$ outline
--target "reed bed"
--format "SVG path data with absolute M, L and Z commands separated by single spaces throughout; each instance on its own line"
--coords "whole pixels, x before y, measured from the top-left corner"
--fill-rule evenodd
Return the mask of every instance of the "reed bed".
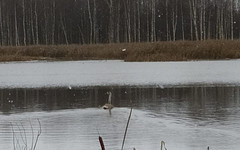
M 235 59 L 240 58 L 240 40 L 208 40 L 206 41 L 187 41 L 165 42 L 143 43 L 131 43 L 109 44 L 80 45 L 44 45 L 22 46 L 0 46 L 0 61 L 15 61 L 38 60 L 107 60 L 118 59 L 126 61 L 176 61 L 199 60 L 207 60 L 230 59 Z

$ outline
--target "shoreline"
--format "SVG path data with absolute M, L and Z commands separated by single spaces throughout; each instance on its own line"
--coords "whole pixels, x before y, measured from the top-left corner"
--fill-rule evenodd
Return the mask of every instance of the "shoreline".
M 165 42 L 143 43 L 133 43 L 105 44 L 83 45 L 42 45 L 20 46 L 0 46 L 0 62 L 23 61 L 41 60 L 54 61 L 61 61 L 84 60 L 121 60 L 129 62 L 140 62 L 163 61 L 183 61 L 206 60 L 217 60 L 236 59 L 240 58 L 240 40 L 209 40 L 205 41 L 185 41 Z

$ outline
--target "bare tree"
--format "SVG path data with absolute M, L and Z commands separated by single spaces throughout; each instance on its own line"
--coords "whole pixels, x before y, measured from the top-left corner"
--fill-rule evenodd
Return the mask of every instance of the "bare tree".
M 7 45 L 13 46 L 12 45 L 12 40 L 11 31 L 10 24 L 11 26 L 10 19 L 10 12 L 7 12 L 6 19 L 7 33 L 7 39 L 6 37 L 7 41 Z
M 199 38 L 198 32 L 197 17 L 197 0 L 189 0 L 190 7 L 192 15 L 192 19 L 194 26 L 195 38 L 198 42 Z
M 211 13 L 212 15 L 211 11 L 209 11 L 208 20 L 208 32 L 207 36 L 208 38 L 206 39 L 211 39 Z
M 183 7 L 183 0 L 181 0 L 181 22 L 182 36 L 182 40 L 185 40 L 185 36 L 184 25 L 184 20 Z
M 116 42 L 119 43 L 120 41 L 120 12 L 121 14 L 120 9 L 121 9 L 120 0 L 118 0 L 117 2 L 117 6 L 116 10 L 117 8 L 116 17 L 116 28 L 115 32 L 116 38 Z
M 68 39 L 67 33 L 65 25 L 65 17 L 64 19 L 62 14 L 60 14 L 60 21 L 62 29 L 64 36 L 65 40 L 65 44 L 69 45 L 67 44 L 69 44 Z
M 141 40 L 141 24 L 140 11 L 140 6 L 141 0 L 138 0 L 137 3 L 137 16 L 138 24 L 137 22 L 138 26 L 137 32 L 138 34 L 138 42 L 142 41 Z
M 89 44 L 92 44 L 93 38 L 93 20 L 92 22 L 93 19 L 92 18 L 90 5 L 90 1 L 88 0 L 87 0 L 88 2 L 88 14 L 90 26 L 89 40 Z
M 93 0 L 93 37 L 94 43 L 98 43 L 99 41 L 99 35 L 97 34 L 99 34 L 98 30 L 97 17 L 97 9 L 96 0 Z
M 146 31 L 147 29 L 146 33 L 146 37 L 147 37 L 146 41 L 149 42 L 149 34 L 150 36 L 149 30 L 150 26 L 149 28 L 150 24 L 149 26 L 149 3 L 150 2 L 146 1 L 146 10 L 147 8 L 146 17 L 146 27 L 147 25 Z
M 37 1 L 39 0 L 35 0 L 34 10 L 35 22 L 35 30 L 36 34 L 35 32 L 36 38 L 36 42 L 35 42 L 38 46 L 39 42 L 39 33 L 38 24 L 38 20 L 37 7 Z
M 2 15 L 2 0 L 0 0 L 0 35 L 1 33 L 0 38 L 1 36 L 0 44 L 3 45 L 3 37 L 4 39 L 3 34 L 3 23 L 2 18 L 3 20 Z
M 55 44 L 55 31 L 56 17 L 56 4 L 55 0 L 53 0 L 52 3 L 52 28 L 51 39 L 51 43 L 54 44 Z
M 165 3 L 165 8 L 166 22 L 166 40 L 169 41 L 170 40 L 169 35 L 169 23 L 168 16 L 169 18 L 168 8 L 168 4 L 169 6 L 168 1 L 170 0 L 166 0 Z
M 18 45 L 41 44 L 71 44 L 78 43 L 82 44 L 131 42 L 153 42 L 157 40 L 166 40 L 166 41 L 182 39 L 183 40 L 205 40 L 213 38 L 218 39 L 232 39 L 240 38 L 240 31 L 238 18 L 240 17 L 240 6 L 239 0 L 149 0 L 85 0 L 72 0 L 68 1 L 62 0 L 0 0 L 0 45 Z
M 128 37 L 128 42 L 131 42 L 131 15 L 130 17 L 131 13 L 131 6 L 130 5 L 131 1 L 129 0 L 127 0 L 126 10 L 127 12 L 127 29 L 128 33 L 127 31 L 128 35 L 127 33 Z
M 176 39 L 176 32 L 177 26 L 178 12 L 178 0 L 176 0 L 173 2 L 175 3 L 171 5 L 173 5 L 172 8 L 172 26 L 173 40 L 174 42 Z
M 233 4 L 234 6 L 233 0 L 230 0 L 230 15 L 231 29 L 231 40 L 235 39 L 234 38 L 233 34 L 234 30 L 233 26 L 234 22 L 233 15 Z
M 31 24 L 31 34 L 32 40 L 31 38 L 32 44 L 35 44 L 36 40 L 35 39 L 34 24 L 33 10 L 33 0 L 30 0 L 30 18 L 31 22 L 30 20 Z
M 200 40 L 203 40 L 203 0 L 200 0 L 200 14 L 199 19 L 200 17 L 199 21 L 200 19 L 199 23 L 200 22 L 199 24 L 200 28 L 199 26 L 200 30 L 199 28 L 200 32 L 199 31 L 200 35 Z
M 82 29 L 80 25 L 78 25 L 79 33 L 79 43 L 84 44 L 85 44 L 85 40 Z M 80 43 L 80 41 L 81 41 L 81 42 Z
M 15 2 L 14 0 L 15 4 L 14 7 L 15 5 L 14 10 L 14 17 L 15 31 L 15 45 L 18 46 L 19 44 L 19 40 L 18 27 L 17 14 L 17 1 L 15 0 Z
M 132 1 L 133 7 L 132 5 L 133 9 L 133 42 L 136 42 L 137 38 L 137 18 L 136 13 L 137 15 L 136 10 L 136 0 L 134 0 Z
M 193 16 L 191 4 L 191 1 L 189 0 L 189 10 L 190 14 L 189 12 L 190 24 L 190 39 L 193 40 Z
M 43 7 L 44 21 L 44 40 L 46 45 L 48 45 L 48 21 L 47 12 L 48 14 L 47 9 L 46 2 L 44 1 L 43 5 L 44 9 Z
M 203 4 L 202 8 L 203 6 L 203 11 L 202 15 L 203 19 L 202 26 L 203 24 L 203 32 L 202 30 L 203 34 L 203 40 L 206 40 L 206 0 L 201 0 L 203 1 Z
M 107 4 L 109 11 L 109 23 L 108 27 L 109 33 L 108 32 L 109 36 L 109 43 L 113 43 L 114 41 L 114 29 L 113 25 L 114 27 L 113 19 L 114 21 L 113 6 L 113 0 L 105 0 L 105 1 Z
M 155 25 L 156 27 L 155 23 L 156 25 L 156 21 L 155 18 L 156 14 L 155 10 L 157 9 L 155 7 L 156 3 L 155 5 L 156 1 L 154 0 L 152 0 L 151 3 L 151 11 L 152 15 L 151 20 L 151 42 L 157 41 L 156 40 L 156 28 Z
M 25 16 L 26 18 L 25 13 L 25 0 L 22 0 L 22 21 L 23 35 L 23 45 L 26 45 L 26 27 Z

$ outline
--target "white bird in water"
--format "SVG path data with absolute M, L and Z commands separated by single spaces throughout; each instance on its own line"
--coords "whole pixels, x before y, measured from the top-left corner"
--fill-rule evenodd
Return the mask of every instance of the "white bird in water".
M 106 110 L 108 109 L 111 116 L 111 109 L 114 107 L 111 102 L 112 93 L 111 92 L 107 92 L 108 96 L 109 95 L 108 99 L 108 103 L 107 103 L 101 107 Z

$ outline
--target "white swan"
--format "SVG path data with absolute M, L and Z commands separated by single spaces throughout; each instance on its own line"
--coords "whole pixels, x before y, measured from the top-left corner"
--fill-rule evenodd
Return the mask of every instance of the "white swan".
M 108 109 L 111 116 L 111 109 L 114 107 L 111 102 L 112 93 L 111 92 L 107 92 L 108 96 L 109 95 L 108 99 L 108 103 L 107 103 L 101 107 L 106 110 Z

